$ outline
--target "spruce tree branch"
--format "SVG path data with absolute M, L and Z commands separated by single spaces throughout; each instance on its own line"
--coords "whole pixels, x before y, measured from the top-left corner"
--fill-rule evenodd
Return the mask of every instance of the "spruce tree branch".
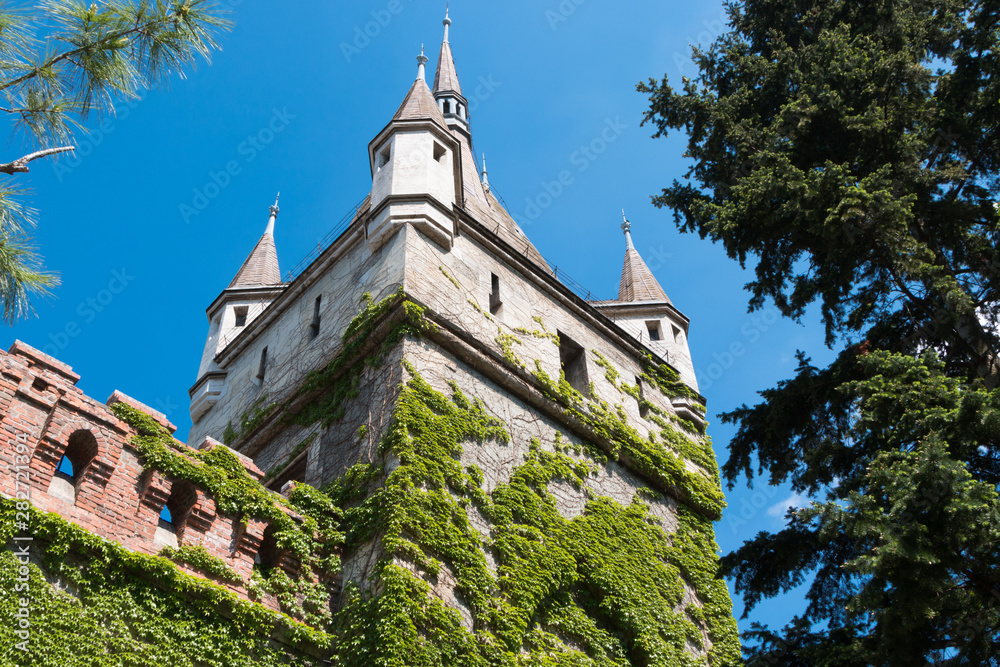
M 998 601 L 1000 601 L 1000 591 L 986 583 L 982 581 L 972 573 L 966 570 L 962 572 L 972 584 L 990 594 Z
M 75 150 L 75 146 L 63 146 L 65 147 L 48 148 L 34 152 L 7 164 L 0 164 L 0 173 L 10 174 L 21 173 L 28 173 L 29 171 L 27 164 L 34 160 L 51 155 Z

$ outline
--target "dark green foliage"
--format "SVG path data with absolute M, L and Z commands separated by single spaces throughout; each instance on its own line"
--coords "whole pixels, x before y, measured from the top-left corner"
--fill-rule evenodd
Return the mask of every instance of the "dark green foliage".
M 323 651 L 331 637 L 240 598 L 227 589 L 182 573 L 167 559 L 132 552 L 76 527 L 56 516 L 30 510 L 30 523 L 34 539 L 30 545 L 32 556 L 40 560 L 45 572 L 36 561 L 25 566 L 8 550 L 0 551 L 0 658 L 3 664 L 44 667 L 109 667 L 154 665 L 158 667 L 244 667 L 313 666 L 321 663 L 292 648 L 280 649 L 269 640 L 270 633 L 281 630 L 293 645 Z M 25 595 L 30 599 L 30 640 L 23 651 L 17 649 L 17 597 Z M 0 501 L 0 542 L 9 543 L 15 524 L 16 502 L 5 500 Z M 69 593 L 57 590 L 45 579 L 45 573 L 67 584 Z
M 676 90 L 665 80 L 639 84 L 651 102 L 646 119 L 661 136 L 678 129 L 689 135 L 690 172 L 655 198 L 656 204 L 674 209 L 680 228 L 720 242 L 741 265 L 753 259 L 755 278 L 748 286 L 752 309 L 771 299 L 786 316 L 799 319 L 812 304 L 820 307 L 829 344 L 843 346 L 837 360 L 826 369 L 814 368 L 803 354 L 796 376 L 762 393 L 763 402 L 722 416 L 739 427 L 722 474 L 730 481 L 762 474 L 816 500 L 812 507 L 790 514 L 787 528 L 776 535 L 763 533 L 723 561 L 750 605 L 813 578 L 806 612 L 781 632 L 758 627 L 751 631 L 750 665 L 1000 665 L 994 648 L 1000 641 L 1000 559 L 998 555 L 998 431 L 1000 230 L 994 204 L 1000 183 L 1000 10 L 994 2 L 950 0 L 851 2 L 828 0 L 747 0 L 730 5 L 731 30 L 694 57 L 701 73 Z

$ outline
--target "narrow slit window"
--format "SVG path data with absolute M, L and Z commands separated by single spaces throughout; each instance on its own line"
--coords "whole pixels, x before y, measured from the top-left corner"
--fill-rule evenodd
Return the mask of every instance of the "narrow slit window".
M 266 374 L 266 366 L 267 362 L 268 348 L 266 347 L 262 350 L 261 354 L 258 371 L 256 377 L 257 381 L 263 382 Z
M 383 148 L 379 154 L 378 163 L 378 168 L 380 169 L 386 166 L 389 162 L 391 155 L 391 146 L 387 146 Z
M 318 337 L 320 330 L 321 317 L 320 313 L 322 301 L 322 296 L 318 296 L 315 301 L 313 317 L 310 326 L 310 341 Z
M 499 315 L 503 304 L 500 292 L 500 282 L 499 277 L 495 274 L 491 274 L 490 313 L 495 316 Z
M 451 104 L 450 100 L 445 100 L 444 103 L 444 114 L 447 115 L 451 113 Z
M 647 418 L 649 411 L 649 406 L 642 380 L 640 377 L 636 376 L 635 380 L 638 393 L 638 403 L 640 415 L 643 419 Z
M 248 307 L 244 306 L 240 307 L 236 307 L 234 310 L 235 316 L 235 327 L 243 327 L 247 324 L 248 312 Z
M 672 331 L 675 342 L 681 342 L 682 335 L 682 331 L 677 327 L 672 325 Z
M 586 358 L 584 348 L 566 336 L 562 332 L 558 332 L 560 344 L 560 359 L 562 372 L 567 382 L 577 391 L 586 396 L 589 392 L 589 382 L 586 364 Z

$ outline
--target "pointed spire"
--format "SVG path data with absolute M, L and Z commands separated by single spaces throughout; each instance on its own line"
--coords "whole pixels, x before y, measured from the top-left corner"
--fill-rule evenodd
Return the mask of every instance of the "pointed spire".
M 635 302 L 640 301 L 656 301 L 670 303 L 670 300 L 634 246 L 631 237 L 631 224 L 626 217 L 623 209 L 623 223 L 621 227 L 626 237 L 626 253 L 619 291 L 619 301 Z
M 452 22 L 446 9 L 446 16 L 444 20 L 444 36 L 438 61 L 433 90 L 435 96 L 445 93 L 454 93 L 460 96 L 463 95 L 461 89 L 449 41 L 450 26 Z
M 280 191 L 276 197 L 275 203 L 269 209 L 270 214 L 268 224 L 265 231 L 265 235 L 269 234 L 273 236 L 274 229 L 277 216 L 280 210 L 278 204 L 280 197 Z
M 417 80 L 426 82 L 425 66 L 429 59 L 424 53 L 424 46 L 422 43 L 421 48 L 421 52 L 417 59 L 418 63 L 418 67 Z
M 482 169 L 482 183 L 487 192 L 488 192 L 490 188 L 489 184 L 487 166 L 485 154 L 483 154 L 482 159 L 483 166 Z
M 449 41 L 449 32 L 450 26 L 452 22 L 449 15 L 450 9 L 450 1 L 446 5 L 446 16 L 443 22 L 445 28 L 443 42 L 448 43 Z
M 281 276 L 273 234 L 275 222 L 279 211 L 278 204 L 278 197 L 274 204 L 269 209 L 269 219 L 265 232 L 239 270 L 229 286 L 230 289 L 272 286 L 281 284 Z

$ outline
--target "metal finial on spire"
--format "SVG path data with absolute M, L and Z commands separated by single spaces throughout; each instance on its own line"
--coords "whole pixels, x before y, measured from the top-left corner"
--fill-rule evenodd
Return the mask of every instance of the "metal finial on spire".
M 489 185 L 487 167 L 485 154 L 483 154 L 482 184 L 488 192 L 490 188 Z
M 417 79 L 422 81 L 426 81 L 426 64 L 429 60 L 427 56 L 424 53 L 424 46 L 422 43 L 421 50 L 421 54 L 417 57 L 418 65 L 418 70 Z
M 278 204 L 280 197 L 280 191 L 276 197 L 275 203 L 269 207 L 269 219 L 265 234 L 273 234 L 276 218 L 279 212 L 279 208 Z
M 623 223 L 621 227 L 626 237 L 627 245 L 628 250 L 634 248 L 631 237 L 630 233 L 631 229 L 631 224 L 628 220 L 625 213 L 624 208 L 622 211 Z
M 444 38 L 444 42 L 449 42 L 449 28 L 452 23 L 449 15 L 450 11 L 450 2 L 446 4 L 446 16 L 443 22 L 445 29 Z

